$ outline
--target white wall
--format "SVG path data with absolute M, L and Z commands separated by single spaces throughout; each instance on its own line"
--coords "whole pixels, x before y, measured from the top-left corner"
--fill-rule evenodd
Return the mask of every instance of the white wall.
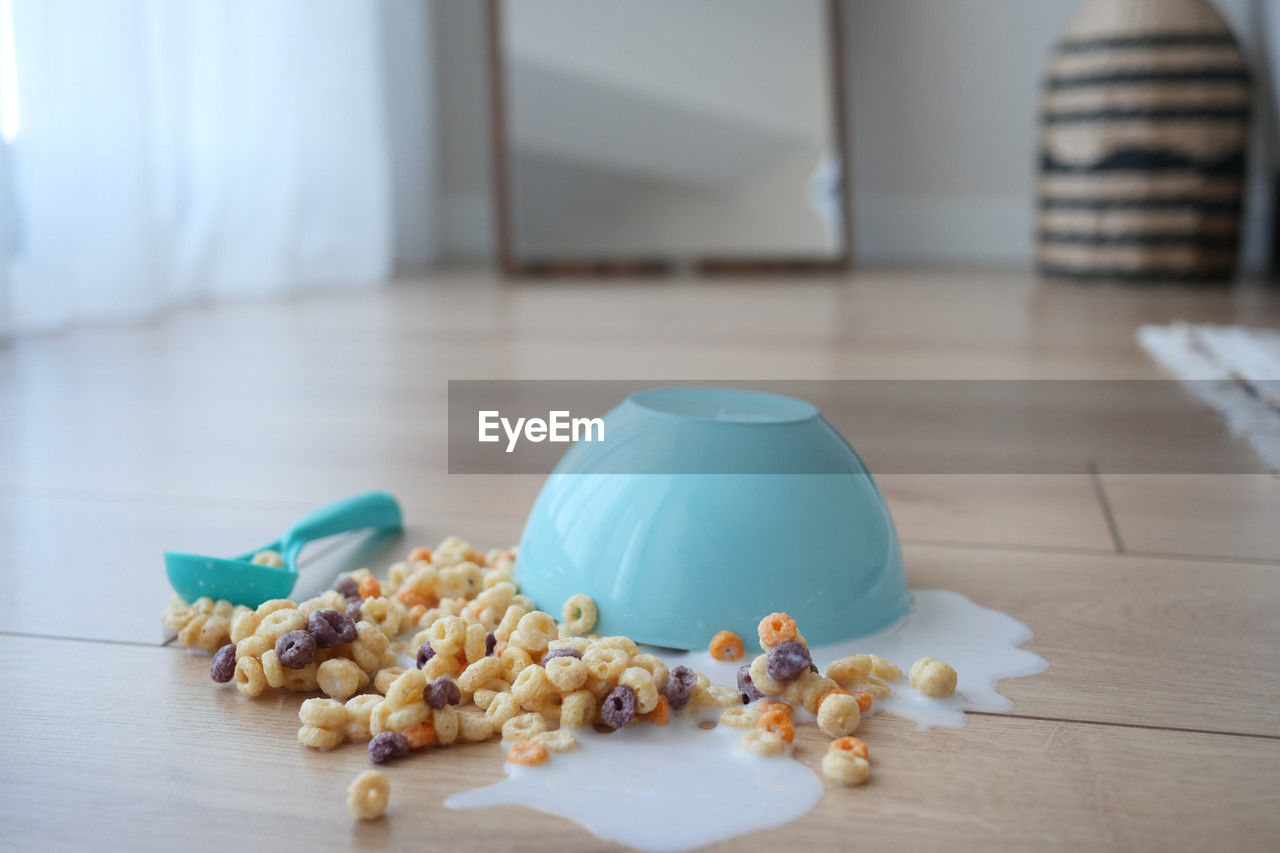
M 1027 265 L 1032 258 L 1037 106 L 1041 81 L 1051 45 L 1082 0 L 842 0 L 852 155 L 854 250 L 860 264 L 933 263 Z M 438 71 L 441 81 L 442 256 L 449 260 L 489 260 L 492 246 L 486 68 L 482 5 L 474 0 L 435 0 Z M 1276 167 L 1273 109 L 1257 123 L 1245 251 L 1247 265 L 1257 268 L 1267 253 L 1265 226 L 1271 201 L 1265 169 Z M 1251 54 L 1266 32 L 1274 49 L 1280 42 L 1280 0 L 1216 0 Z M 1274 96 L 1268 85 L 1260 88 L 1259 100 Z

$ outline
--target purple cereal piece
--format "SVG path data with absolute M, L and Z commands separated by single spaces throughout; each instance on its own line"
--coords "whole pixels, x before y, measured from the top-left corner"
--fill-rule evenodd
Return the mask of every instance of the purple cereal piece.
M 582 659 L 582 653 L 572 648 L 561 648 L 555 650 L 549 651 L 544 654 L 541 659 L 540 664 L 545 667 L 549 660 L 558 657 L 572 657 L 578 659 Z
M 816 664 L 812 663 L 809 666 L 809 671 L 815 673 L 819 673 L 820 671 Z
M 341 577 L 336 580 L 331 588 L 345 597 L 349 599 L 358 595 L 358 584 L 352 577 Z
M 789 682 L 794 680 L 811 667 L 812 661 L 807 645 L 797 641 L 784 641 L 773 646 L 767 653 L 766 671 L 770 678 L 779 682 Z
M 611 728 L 617 729 L 627 725 L 635 717 L 637 706 L 637 697 L 631 687 L 624 685 L 619 685 L 606 695 L 601 705 L 599 715 L 602 722 Z
M 497 641 L 496 634 L 491 631 L 486 634 L 485 643 L 485 652 L 486 656 L 492 655 L 496 646 Z
M 218 683 L 226 683 L 232 680 L 236 665 L 236 648 L 234 644 L 228 644 L 221 647 L 211 660 L 210 673 L 212 680 Z
M 409 751 L 409 745 L 405 736 L 399 732 L 391 731 L 384 731 L 373 737 L 369 742 L 368 751 L 371 761 L 376 764 L 382 764 L 388 761 L 405 756 Z
M 764 694 L 754 684 L 750 675 L 750 666 L 744 665 L 737 670 L 737 688 L 742 695 L 745 704 L 755 700 L 763 698 Z
M 429 642 L 424 642 L 417 653 L 416 662 L 416 666 L 420 669 L 435 656 L 435 652 Z
M 348 598 L 348 605 L 344 614 L 354 623 L 360 622 L 362 616 L 362 600 L 357 596 Z
M 316 641 L 317 648 L 323 649 L 332 648 L 355 640 L 357 636 L 354 622 L 345 614 L 334 610 L 324 610 L 311 613 L 308 618 L 307 629 Z
M 666 697 L 671 711 L 679 711 L 688 705 L 697 682 L 697 674 L 689 667 L 682 665 L 678 665 L 670 670 L 668 680 L 662 691 L 662 695 Z
M 275 644 L 275 651 L 283 665 L 292 669 L 300 669 L 306 667 L 315 659 L 317 647 L 316 641 L 311 634 L 304 630 L 295 630 L 282 635 Z
M 426 686 L 423 692 L 424 702 L 434 710 L 439 710 L 448 705 L 458 705 L 461 700 L 461 690 L 457 683 L 448 676 L 440 676 Z

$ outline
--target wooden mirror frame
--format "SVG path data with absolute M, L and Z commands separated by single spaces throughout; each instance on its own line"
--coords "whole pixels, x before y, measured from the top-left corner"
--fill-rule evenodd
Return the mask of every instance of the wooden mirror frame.
M 845 98 L 842 22 L 838 0 L 824 0 L 827 10 L 830 89 L 837 147 L 841 154 L 840 197 L 844 244 L 840 254 L 832 258 L 723 256 L 694 257 L 691 262 L 658 256 L 602 257 L 597 259 L 557 258 L 520 259 L 515 254 L 513 242 L 512 191 L 508 154 L 505 89 L 505 65 L 502 47 L 502 0 L 486 0 L 486 22 L 489 74 L 496 248 L 499 267 L 505 276 L 548 276 L 657 275 L 673 273 L 687 266 L 703 275 L 807 272 L 811 273 L 836 272 L 850 268 L 853 245 L 850 163 Z

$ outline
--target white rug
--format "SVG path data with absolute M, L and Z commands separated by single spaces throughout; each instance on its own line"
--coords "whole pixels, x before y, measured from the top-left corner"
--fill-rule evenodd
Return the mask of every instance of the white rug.
M 1280 471 L 1280 330 L 1177 323 L 1167 326 L 1146 325 L 1138 330 L 1137 341 L 1163 366 L 1186 384 L 1197 397 L 1219 413 L 1232 433 L 1247 439 L 1266 464 L 1274 471 Z

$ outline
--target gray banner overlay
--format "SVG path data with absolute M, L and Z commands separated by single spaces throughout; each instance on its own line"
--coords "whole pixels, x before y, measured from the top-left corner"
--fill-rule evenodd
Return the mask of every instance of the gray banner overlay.
M 1257 474 L 1270 472 L 1251 442 L 1280 440 L 1266 434 L 1279 420 L 1280 380 L 1245 385 L 1228 381 L 1098 380 L 768 380 L 757 381 L 579 380 L 450 380 L 448 390 L 448 469 L 450 474 L 548 475 L 572 445 L 557 438 L 591 439 L 589 472 L 606 474 L 759 473 L 823 473 L 796 442 L 814 441 L 812 430 L 799 429 L 794 409 L 771 424 L 769 413 L 760 414 L 764 432 L 750 433 L 753 412 L 733 413 L 739 431 L 698 422 L 709 419 L 668 413 L 646 410 L 611 423 L 605 416 L 631 394 L 659 388 L 725 388 L 764 392 L 809 402 L 854 447 L 872 474 L 1079 474 L 1089 472 L 1145 474 Z M 1255 409 L 1274 416 L 1233 430 L 1207 401 L 1248 398 Z

